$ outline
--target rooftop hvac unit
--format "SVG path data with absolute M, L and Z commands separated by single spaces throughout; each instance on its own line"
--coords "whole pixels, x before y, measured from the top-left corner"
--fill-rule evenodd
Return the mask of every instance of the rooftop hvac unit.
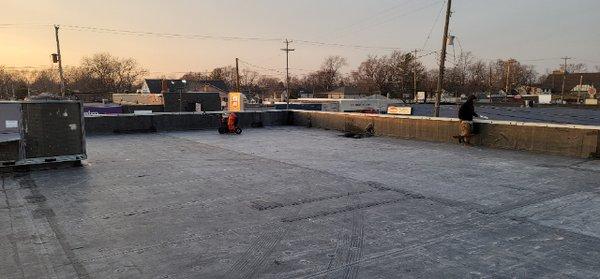
M 84 124 L 82 103 L 76 101 L 56 100 L 37 100 L 35 101 L 11 102 L 0 102 L 0 167 L 40 164 L 55 162 L 80 161 L 87 158 L 85 144 Z

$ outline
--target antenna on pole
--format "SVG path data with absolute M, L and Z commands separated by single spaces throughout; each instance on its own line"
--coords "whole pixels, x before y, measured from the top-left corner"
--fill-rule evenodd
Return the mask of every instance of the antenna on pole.
M 291 49 L 289 48 L 289 44 L 293 42 L 287 39 L 283 42 L 287 45 L 286 46 L 285 48 L 280 50 L 287 52 L 286 53 L 286 81 L 285 85 L 286 89 L 286 109 L 289 109 L 290 98 L 289 85 L 290 78 L 289 75 L 289 52 L 295 51 L 295 49 Z

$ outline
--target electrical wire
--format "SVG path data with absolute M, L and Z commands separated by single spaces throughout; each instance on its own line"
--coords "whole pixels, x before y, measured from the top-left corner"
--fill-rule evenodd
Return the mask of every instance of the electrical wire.
M 322 46 L 341 47 L 355 48 L 362 49 L 372 49 L 393 50 L 398 50 L 401 49 L 397 47 L 381 46 L 375 46 L 355 45 L 351 45 L 336 43 L 330 43 L 314 41 L 300 40 L 295 40 L 296 43 L 303 44 Z
M 383 16 L 387 14 L 395 12 L 396 9 L 400 8 L 405 5 L 415 1 L 416 0 L 406 0 L 406 1 L 377 12 L 367 17 L 365 17 L 346 26 L 345 27 L 339 28 L 334 31 L 328 33 L 329 36 L 333 33 L 337 33 L 346 31 L 358 25 L 378 18 L 378 16 Z
M 5 28 L 24 27 L 44 27 L 53 26 L 50 24 L 32 23 L 0 23 L 0 28 Z
M 442 4 L 438 14 L 435 19 L 433 25 L 432 25 L 421 50 L 424 50 L 426 47 L 437 24 L 443 12 L 445 5 L 446 7 L 447 0 L 445 0 Z
M 137 31 L 118 29 L 99 27 L 84 26 L 76 25 L 59 25 L 66 29 L 78 31 L 85 31 L 116 34 L 123 35 L 148 36 L 153 36 L 163 38 L 171 38 L 194 39 L 199 39 L 203 40 L 208 39 L 218 40 L 235 41 L 249 41 L 278 42 L 283 39 L 277 38 L 246 37 L 234 36 L 218 36 L 210 35 L 190 34 L 168 33 L 155 32 L 141 31 Z
M 600 61 L 595 61 L 583 59 L 573 58 L 574 60 L 579 61 L 590 63 L 596 64 L 600 64 Z
M 200 40 L 212 39 L 229 41 L 233 41 L 237 40 L 242 41 L 282 42 L 282 39 L 274 38 L 249 37 L 227 36 L 218 36 L 206 35 L 188 34 L 166 33 L 162 33 L 142 31 L 136 31 L 87 26 L 71 25 L 60 25 L 66 29 L 77 31 L 87 31 L 101 33 L 105 33 L 121 35 L 146 36 L 151 36 L 163 38 L 195 39 L 202 39 Z M 400 48 L 394 47 L 371 46 L 361 45 L 353 45 L 304 40 L 295 40 L 298 44 L 303 44 L 321 46 L 342 47 L 366 49 L 375 49 L 396 50 Z
M 285 73 L 279 70 L 279 69 L 263 67 L 243 60 L 238 58 L 238 61 L 249 66 L 260 69 L 269 71 L 278 73 L 279 74 L 285 75 Z
M 370 24 L 365 25 L 361 28 L 357 30 L 352 30 L 354 31 L 350 32 L 343 33 L 333 38 L 339 38 L 347 36 L 351 34 L 356 34 L 364 31 L 387 23 L 398 18 L 410 15 L 415 14 L 432 6 L 442 1 L 438 0 L 435 0 L 437 1 L 430 2 L 430 3 L 419 7 L 415 9 L 412 9 L 403 13 L 389 17 L 385 17 L 378 20 Z
M 233 36 L 215 36 L 211 35 L 189 34 L 167 33 L 144 31 L 137 31 L 121 29 L 99 27 L 76 25 L 58 25 L 65 30 L 78 31 L 85 31 L 89 32 L 131 36 L 154 37 L 173 39 L 188 39 L 211 40 L 240 41 L 282 42 L 282 39 L 276 38 L 247 37 Z M 348 48 L 365 49 L 397 50 L 401 49 L 399 47 L 383 46 L 356 45 L 305 40 L 295 40 L 295 42 L 299 44 L 319 46 Z M 33 24 L 0 24 L 0 27 L 9 27 L 31 25 L 35 25 Z M 37 26 L 54 26 L 51 24 L 35 24 Z
M 237 41 L 281 42 L 283 40 L 279 38 L 248 37 L 234 36 L 222 36 L 195 34 L 163 33 L 159 32 L 137 31 L 109 28 L 88 26 L 76 25 L 60 25 L 60 27 L 69 30 L 125 35 L 166 38 L 185 39 L 214 40 Z M 399 47 L 383 46 L 357 45 L 316 41 L 306 40 L 294 40 L 298 44 L 329 47 L 336 47 L 362 49 L 401 50 Z M 46 27 L 53 26 L 53 24 L 31 23 L 0 23 L 0 28 L 29 27 Z M 552 58 L 522 59 L 517 59 L 518 61 L 527 62 L 539 62 L 557 60 L 561 59 L 557 57 Z M 420 11 L 440 2 L 439 0 L 403 14 L 405 15 Z M 432 31 L 439 20 L 441 11 L 434 21 L 434 24 L 427 36 L 424 46 L 426 46 L 431 37 Z M 246 62 L 244 62 L 251 66 L 277 72 L 282 74 L 281 70 L 266 68 Z M 581 61 L 589 63 L 600 64 L 600 61 L 595 61 L 575 58 L 575 60 Z M 379 24 L 385 23 L 388 19 L 378 22 L 371 26 L 367 25 L 366 28 L 371 28 Z M 419 58 L 438 53 L 434 51 L 418 57 Z M 483 59 L 490 61 L 496 61 L 499 59 Z M 459 46 L 462 53 L 462 46 L 458 39 Z M 23 69 L 28 67 L 35 68 L 28 66 L 19 66 Z M 397 5 L 394 9 L 401 7 L 401 5 Z M 406 4 L 411 1 L 402 3 Z M 441 12 L 444 6 L 442 6 Z

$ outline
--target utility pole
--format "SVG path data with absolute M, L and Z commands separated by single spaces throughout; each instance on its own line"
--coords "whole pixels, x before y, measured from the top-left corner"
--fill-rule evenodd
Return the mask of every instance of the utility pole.
M 419 50 L 415 49 L 413 52 L 415 63 L 415 64 L 413 67 L 413 99 L 416 99 L 418 94 L 417 89 L 417 67 L 416 62 L 418 61 L 418 57 L 417 57 Z
M 583 88 L 583 75 L 580 75 L 580 80 L 579 87 L 577 92 L 578 100 L 577 102 L 580 103 L 581 101 L 581 92 Z
M 240 89 L 240 83 L 239 66 L 239 58 L 236 58 L 236 90 L 237 92 L 241 92 Z
M 442 49 L 441 54 L 440 61 L 439 74 L 438 79 L 436 96 L 435 100 L 434 117 L 439 117 L 440 109 L 441 95 L 443 88 L 443 82 L 444 76 L 446 55 L 448 35 L 449 23 L 451 15 L 451 6 L 452 0 L 447 0 L 447 7 L 445 23 L 444 29 Z
M 573 59 L 569 57 L 561 57 L 563 58 L 560 58 L 564 60 L 563 77 L 561 93 L 561 105 L 564 101 L 565 89 L 566 78 L 567 72 L 567 66 L 568 60 Z
M 488 85 L 489 97 L 490 105 L 492 102 L 492 93 L 493 89 L 492 82 L 492 76 L 493 74 L 492 70 L 492 66 L 490 62 L 489 66 L 489 70 Z
M 58 63 L 60 78 L 60 84 L 61 96 L 65 97 L 65 84 L 63 71 L 62 64 L 62 58 L 60 49 L 59 36 L 58 34 L 59 30 L 59 25 L 55 25 L 54 24 L 57 49 Z
M 507 97 L 511 90 L 511 85 L 510 87 L 511 79 L 511 71 L 512 63 L 516 62 L 515 61 L 514 59 L 510 59 L 505 63 L 507 64 L 506 79 L 506 84 L 505 91 L 506 89 L 505 100 L 506 102 L 507 98 Z
M 290 98 L 289 85 L 290 78 L 289 75 L 289 52 L 295 51 L 295 49 L 291 49 L 289 48 L 289 44 L 293 42 L 287 39 L 283 42 L 287 45 L 286 46 L 285 48 L 280 50 L 287 52 L 286 53 L 286 85 L 285 83 L 286 91 L 286 100 L 287 106 L 286 104 L 286 109 L 289 109 Z

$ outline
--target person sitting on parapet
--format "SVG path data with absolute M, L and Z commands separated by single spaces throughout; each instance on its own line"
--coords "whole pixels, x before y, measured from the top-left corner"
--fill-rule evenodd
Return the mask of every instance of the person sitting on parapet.
M 459 132 L 460 132 L 458 137 L 459 143 L 463 143 L 470 146 L 471 144 L 470 140 L 473 135 L 473 117 L 480 117 L 475 111 L 474 104 L 477 98 L 473 95 L 470 95 L 467 100 L 460 108 L 458 114 L 460 121 Z

